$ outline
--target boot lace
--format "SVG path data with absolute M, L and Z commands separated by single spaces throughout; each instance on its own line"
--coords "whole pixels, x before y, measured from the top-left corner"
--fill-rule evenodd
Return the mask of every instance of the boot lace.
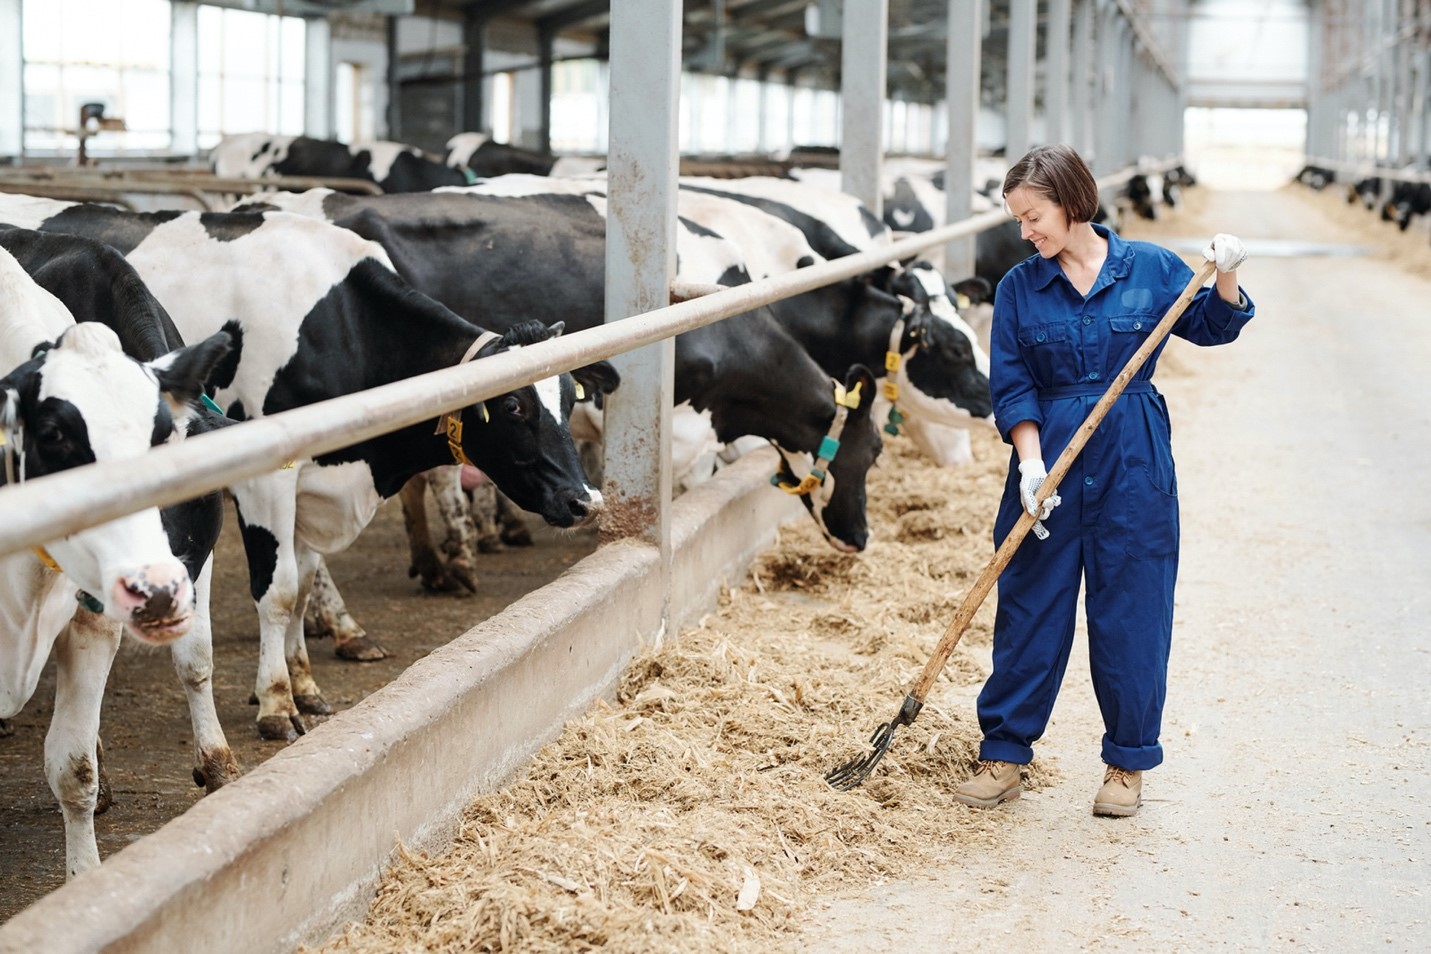
M 1135 773 L 1121 767 L 1109 765 L 1105 774 L 1105 784 L 1115 781 L 1129 787 Z
M 1005 763 L 997 760 L 980 760 L 976 767 L 974 775 L 988 774 L 995 775 L 999 772 L 1000 766 Z

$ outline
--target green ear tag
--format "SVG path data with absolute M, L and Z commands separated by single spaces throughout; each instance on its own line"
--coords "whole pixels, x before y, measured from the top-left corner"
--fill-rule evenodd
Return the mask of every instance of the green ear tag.
M 225 413 L 207 394 L 200 393 L 200 401 L 202 405 L 222 416 L 226 416 Z

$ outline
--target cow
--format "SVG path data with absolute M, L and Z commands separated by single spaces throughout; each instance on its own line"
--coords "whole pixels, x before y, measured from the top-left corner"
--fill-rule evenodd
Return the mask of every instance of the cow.
M 487 305 L 581 330 L 603 323 L 606 199 L 600 194 L 487 195 L 440 192 L 427 196 L 349 196 L 324 189 L 265 198 L 261 201 L 339 224 L 385 247 L 400 275 L 462 315 Z M 867 418 L 874 384 L 869 369 L 855 364 L 842 369 L 839 388 L 770 315 L 769 309 L 759 309 L 676 337 L 675 402 L 710 412 L 717 437 L 724 444 L 751 433 L 768 439 L 781 450 L 787 471 L 808 473 L 823 438 L 838 418 L 846 429 L 839 454 L 829 467 L 830 480 L 817 493 L 801 495 L 829 543 L 846 552 L 862 551 L 869 537 L 864 508 L 864 478 L 881 445 Z M 695 284 L 714 285 L 733 275 L 749 280 L 739 248 L 697 224 L 681 219 L 677 242 L 678 274 Z M 840 390 L 860 396 L 859 407 L 838 407 L 834 396 Z
M 1309 164 L 1304 166 L 1296 175 L 1295 181 L 1308 186 L 1315 191 L 1320 191 L 1330 184 L 1336 181 L 1336 174 L 1334 170 Z
M 1398 181 L 1393 186 L 1389 200 L 1382 206 L 1381 215 L 1382 221 L 1396 221 L 1401 232 L 1407 230 L 1413 217 L 1431 212 L 1431 183 Z
M 463 132 L 455 135 L 446 142 L 446 163 L 454 168 L 469 169 L 479 180 L 511 174 L 519 174 L 567 176 L 598 171 L 605 168 L 605 161 L 599 158 L 565 157 L 534 151 L 497 142 L 487 135 L 473 132 Z
M 116 332 L 125 354 L 142 361 L 155 361 L 185 345 L 169 317 L 124 258 L 109 246 L 78 236 L 38 232 L 25 229 L 0 229 L 0 244 L 40 286 L 58 298 L 77 322 L 100 321 Z M 187 634 L 170 644 L 174 667 L 186 694 L 194 738 L 195 756 L 194 781 L 210 793 L 241 774 L 216 713 L 212 690 L 213 667 L 210 610 L 211 554 L 223 521 L 223 494 L 217 492 L 161 509 L 161 518 L 175 552 L 184 562 L 195 589 L 193 621 Z M 184 434 L 207 433 L 234 423 L 205 405 L 188 414 Z M 244 482 L 244 493 L 261 493 L 269 478 L 259 477 Z
M 236 345 L 214 379 L 218 401 L 235 420 L 260 417 L 545 340 L 562 328 L 512 320 L 503 334 L 493 334 L 415 290 L 397 275 L 383 247 L 323 221 L 285 213 L 128 213 L 102 207 L 19 196 L 0 196 L 0 222 L 97 238 L 118 248 L 189 340 L 199 340 L 219 330 L 228 330 Z M 563 374 L 336 451 L 296 461 L 277 476 L 289 487 L 284 496 L 235 501 L 260 620 L 259 732 L 264 738 L 290 739 L 305 730 L 300 715 L 331 712 L 311 674 L 303 633 L 304 606 L 321 556 L 347 547 L 371 519 L 381 501 L 397 494 L 409 476 L 463 458 L 480 468 L 519 505 L 564 528 L 594 521 L 602 499 L 583 474 L 566 422 L 576 397 L 573 378 Z M 347 634 L 336 648 L 341 659 L 381 658 L 385 651 L 362 635 Z
M 56 701 L 45 747 L 45 771 L 64 818 L 67 879 L 99 865 L 92 818 L 100 806 L 100 756 L 98 733 L 103 690 L 123 632 L 151 645 L 167 645 L 186 635 L 194 614 L 194 587 L 188 569 L 175 555 L 157 508 L 150 507 L 35 548 L 0 556 L 0 617 L 9 622 L 0 635 L 0 717 L 13 717 L 33 695 L 45 662 L 53 651 L 57 668 Z M 0 381 L 0 428 L 4 435 L 3 483 L 21 483 L 82 465 L 136 458 L 183 429 L 209 376 L 232 347 L 228 335 L 221 332 L 199 343 L 144 364 L 124 355 L 115 332 L 98 322 L 75 325 L 62 303 L 36 285 L 8 252 L 0 251 L 0 310 L 5 326 L 0 339 L 0 367 L 14 367 Z
M 1354 204 L 1359 201 L 1369 210 L 1374 208 L 1379 200 L 1382 188 L 1382 180 L 1380 176 L 1360 178 L 1348 188 L 1347 197 L 1347 204 Z
M 417 147 L 390 141 L 347 143 L 301 136 L 248 133 L 224 136 L 209 153 L 210 164 L 216 176 L 259 179 L 278 176 L 336 177 L 361 179 L 374 182 L 385 192 L 427 191 L 440 186 L 465 184 L 475 181 L 476 176 L 464 166 L 453 166 L 430 157 Z

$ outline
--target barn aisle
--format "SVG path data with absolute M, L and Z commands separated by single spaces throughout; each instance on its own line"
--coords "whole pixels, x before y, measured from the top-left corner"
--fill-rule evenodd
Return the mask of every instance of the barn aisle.
M 1234 346 L 1204 351 L 1175 341 L 1156 377 L 1170 404 L 1179 469 L 1184 542 L 1162 767 L 1145 778 L 1145 809 L 1132 820 L 1094 819 L 1089 804 L 1099 781 L 1099 718 L 1089 682 L 1083 631 L 1039 758 L 1059 771 L 1056 783 L 1000 810 L 1008 822 L 992 847 L 854 896 L 825 898 L 797 946 L 803 949 L 945 951 L 980 943 L 1027 950 L 1414 950 L 1424 945 L 1431 866 L 1431 702 L 1431 651 L 1425 640 L 1431 594 L 1431 500 L 1419 485 L 1431 465 L 1431 330 L 1424 311 L 1431 294 L 1431 254 L 1424 232 L 1403 235 L 1335 195 L 1291 187 L 1273 192 L 1194 192 L 1185 208 L 1167 220 L 1124 229 L 1189 252 L 1216 230 L 1246 238 L 1254 256 L 1240 276 L 1258 304 L 1258 317 Z M 976 687 L 949 691 L 942 704 L 973 710 Z

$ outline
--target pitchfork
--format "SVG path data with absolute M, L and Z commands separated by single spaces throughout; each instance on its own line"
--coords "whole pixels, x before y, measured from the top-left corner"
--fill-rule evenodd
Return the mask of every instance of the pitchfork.
M 896 728 L 914 723 L 934 682 L 942 670 L 970 621 L 1034 523 L 1035 515 L 1025 510 L 966 596 L 918 678 L 914 681 L 894 718 L 878 727 L 870 739 L 872 750 L 833 769 L 824 778 L 836 790 L 849 790 L 859 785 L 873 770 L 890 747 Z M 1215 270 L 1215 263 L 1207 262 L 1198 269 L 1182 292 L 1144 342 L 1116 376 L 1056 461 L 1036 495 L 1035 513 L 1039 511 L 1044 500 L 1055 493 L 1059 483 L 1107 413 L 1134 375 L 1167 335 L 1197 292 Z

